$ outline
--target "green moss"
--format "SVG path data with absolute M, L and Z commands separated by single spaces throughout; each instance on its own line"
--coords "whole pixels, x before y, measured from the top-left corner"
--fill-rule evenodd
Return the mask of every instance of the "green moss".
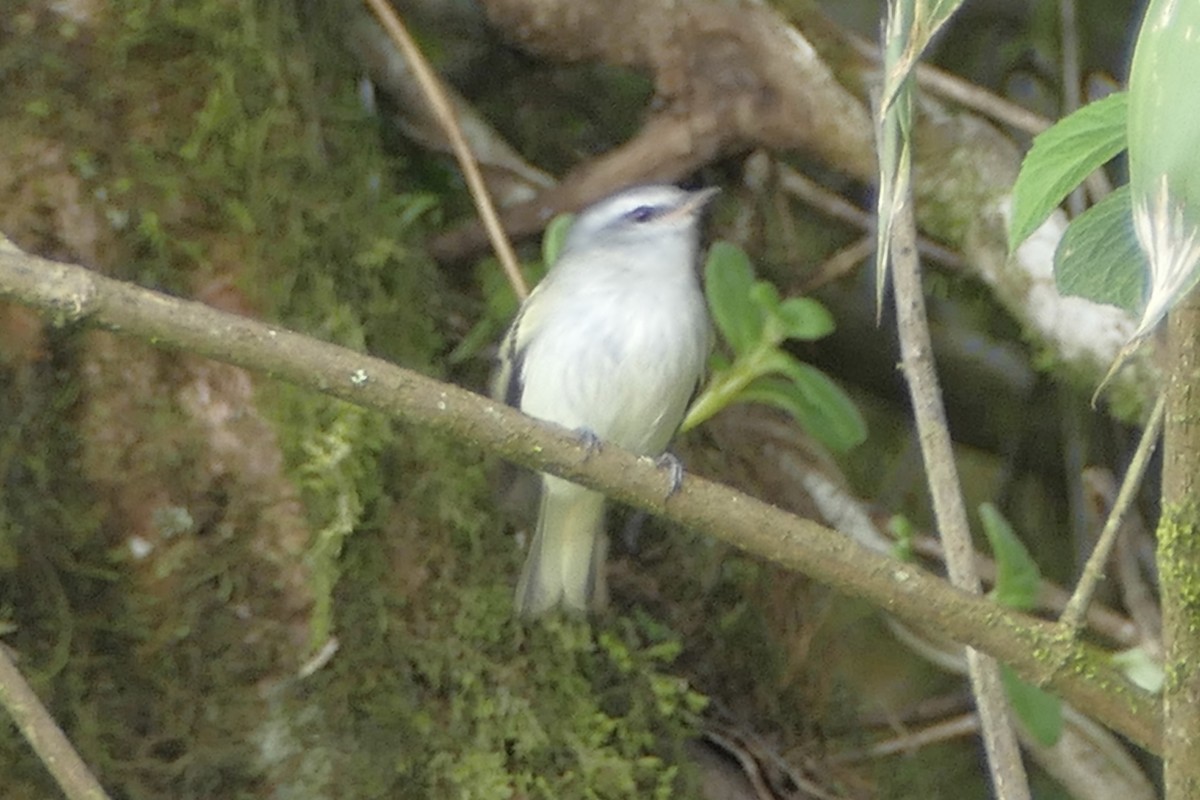
M 669 670 L 680 649 L 677 638 L 647 622 L 621 619 L 601 628 L 571 619 L 551 619 L 526 627 L 512 618 L 509 574 L 489 574 L 480 564 L 515 566 L 503 540 L 481 544 L 486 552 L 467 557 L 456 547 L 454 558 L 436 542 L 426 549 L 397 530 L 387 533 L 360 533 L 348 542 L 337 598 L 341 648 L 335 660 L 305 683 L 291 687 L 281 717 L 303 749 L 280 750 L 309 765 L 298 773 L 291 758 L 267 764 L 268 771 L 286 786 L 316 765 L 327 765 L 342 792 L 350 781 L 354 797 L 573 798 L 688 797 L 688 784 L 680 770 L 681 742 L 704 701 Z M 401 561 L 422 558 L 421 568 L 397 569 Z
M 1157 531 L 1158 539 L 1157 563 L 1160 571 L 1164 610 L 1169 626 L 1178 631 L 1195 632 L 1200 626 L 1200 546 L 1198 536 L 1200 525 L 1200 505 L 1193 501 L 1164 506 Z M 1176 643 L 1177 654 L 1188 650 L 1187 637 L 1181 635 Z M 1172 681 L 1179 679 L 1178 670 L 1168 669 L 1167 677 L 1169 693 Z
M 677 673 L 678 637 L 642 618 L 597 626 L 564 619 L 526 627 L 511 619 L 511 586 L 520 557 L 500 527 L 480 454 L 343 403 L 260 380 L 255 388 L 305 510 L 288 528 L 271 522 L 275 499 L 220 486 L 205 467 L 210 433 L 181 410 L 171 391 L 175 358 L 125 340 L 101 358 L 93 343 L 68 330 L 49 343 L 55 361 L 43 370 L 0 372 L 0 419 L 21 421 L 0 429 L 0 620 L 12 620 L 23 667 L 105 785 L 120 797 L 555 797 L 684 797 L 694 794 L 682 750 L 703 700 Z M 101 222 L 101 265 L 119 277 L 216 302 L 427 371 L 437 372 L 446 289 L 421 244 L 437 205 L 383 149 L 354 89 L 359 71 L 337 42 L 343 5 L 246 0 L 116 0 L 102 26 L 83 42 L 32 1 L 11 17 L 29 29 L 0 45 L 0 74 L 20 68 L 23 79 L 0 99 L 0 118 L 16 132 L 63 145 L 84 217 Z M 0 739 L 7 797 L 48 796 L 55 791 L 23 741 L 6 728 Z M 146 501 L 157 549 L 146 561 L 131 556 L 121 492 L 144 484 L 168 495 Z M 269 532 L 309 537 L 302 565 L 262 548 Z M 331 662 L 299 679 L 300 654 L 337 641 Z M 100 376 L 85 385 L 74 352 L 81 348 Z M 126 438 L 79 454 L 79 442 L 110 434 Z

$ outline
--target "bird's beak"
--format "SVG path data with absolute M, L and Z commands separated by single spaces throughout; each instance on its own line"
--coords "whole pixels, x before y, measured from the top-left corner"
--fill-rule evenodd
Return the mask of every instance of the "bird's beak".
M 719 187 L 707 187 L 690 193 L 683 203 L 668 214 L 669 217 L 688 217 L 698 213 L 721 191 Z
M 692 192 L 682 208 L 689 213 L 698 211 L 708 205 L 721 191 L 720 187 L 708 187 Z

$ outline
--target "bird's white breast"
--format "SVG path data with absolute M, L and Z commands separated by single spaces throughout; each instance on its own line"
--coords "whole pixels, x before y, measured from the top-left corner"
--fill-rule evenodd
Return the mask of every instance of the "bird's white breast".
M 696 279 L 690 272 L 664 275 L 631 268 L 613 271 L 612 278 L 600 281 L 567 275 L 554 286 L 553 312 L 543 316 L 524 356 L 522 408 L 527 414 L 575 429 L 588 429 L 600 438 L 634 451 L 653 455 L 662 452 L 682 418 L 687 403 L 703 371 L 708 350 L 708 323 L 703 299 Z

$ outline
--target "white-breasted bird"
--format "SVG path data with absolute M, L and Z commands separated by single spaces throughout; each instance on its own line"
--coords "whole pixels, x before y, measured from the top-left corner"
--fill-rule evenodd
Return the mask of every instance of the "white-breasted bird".
M 581 211 L 567 234 L 561 252 L 543 280 L 525 301 L 502 344 L 494 394 L 527 414 L 644 455 L 662 455 L 702 377 L 710 348 L 711 329 L 698 272 L 701 212 L 718 190 L 687 191 L 670 185 L 634 186 Z M 539 519 L 516 593 L 516 609 L 522 616 L 534 616 L 557 606 L 578 612 L 596 608 L 606 601 L 604 564 L 607 546 L 603 494 L 543 473 Z

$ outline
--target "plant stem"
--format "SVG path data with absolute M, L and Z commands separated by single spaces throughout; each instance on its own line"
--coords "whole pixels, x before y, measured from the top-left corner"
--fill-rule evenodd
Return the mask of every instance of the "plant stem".
M 738 357 L 730 366 L 715 373 L 709 384 L 693 403 L 680 427 L 680 432 L 685 432 L 704 422 L 734 402 L 735 398 L 757 378 L 766 373 L 763 363 L 774 349 L 774 345 L 761 342 L 754 350 L 744 356 Z
M 974 565 L 974 550 L 934 363 L 923 295 L 910 196 L 895 209 L 891 249 L 898 325 L 904 373 L 909 386 L 931 496 L 952 583 L 959 588 L 978 595 L 982 585 Z M 998 662 L 973 648 L 967 648 L 967 663 L 997 798 L 1027 800 L 1030 796 L 1027 778 L 1001 681 Z
M 69 800 L 108 800 L 108 796 L 4 650 L 0 646 L 0 703 L 7 711 Z
M 1095 547 L 1085 566 L 1075 590 L 1060 618 L 1061 623 L 1077 632 L 1082 628 L 1088 606 L 1101 579 L 1127 512 L 1141 484 L 1160 434 L 1166 398 L 1160 395 L 1145 426 L 1139 445 L 1125 475 L 1118 495 Z

